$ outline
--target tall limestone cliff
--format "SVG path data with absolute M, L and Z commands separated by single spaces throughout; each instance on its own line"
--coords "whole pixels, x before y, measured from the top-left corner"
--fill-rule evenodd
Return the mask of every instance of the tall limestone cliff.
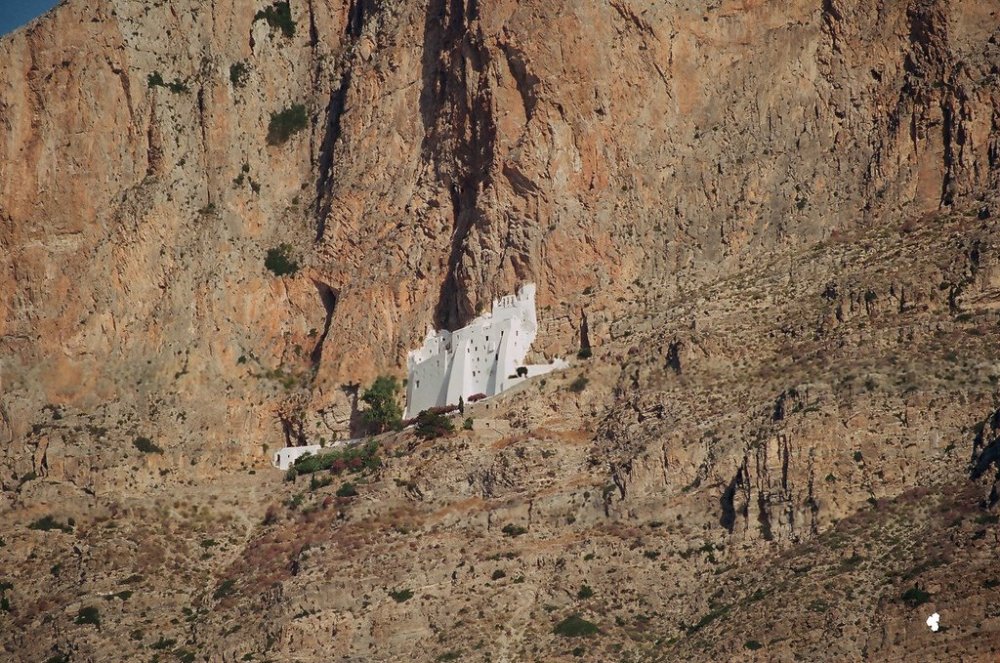
M 650 1 L 422 0 L 66 0 L 44 17 L 0 40 L 0 531 L 0 655 L 14 660 L 588 660 L 976 660 L 996 660 L 1000 630 L 995 552 L 1000 536 L 1000 367 L 996 362 L 1000 273 L 1000 7 L 973 0 Z M 351 435 L 360 389 L 379 373 L 399 373 L 428 326 L 457 327 L 526 280 L 538 285 L 538 355 L 575 356 L 585 329 L 592 356 L 495 398 L 465 405 L 470 427 L 429 442 L 406 430 L 378 437 L 379 460 L 341 459 L 333 471 L 287 481 L 264 465 L 275 446 Z M 566 639 L 582 617 L 601 629 L 592 639 Z M 939 610 L 946 628 L 932 634 L 922 620 Z
M 650 287 L 675 291 L 852 228 L 892 223 L 905 214 L 951 208 L 996 187 L 1000 173 L 996 8 L 984 2 L 791 2 L 779 8 L 755 2 L 574 2 L 564 6 L 536 2 L 292 0 L 285 4 L 230 0 L 162 2 L 71 0 L 0 42 L 0 374 L 6 483 L 17 473 L 48 471 L 47 457 L 59 454 L 66 476 L 97 483 L 137 435 L 154 436 L 176 464 L 260 463 L 262 446 L 347 435 L 358 385 L 385 371 L 397 372 L 428 325 L 459 326 L 493 297 L 529 280 L 538 283 L 543 330 L 539 350 L 550 355 L 571 353 L 582 306 L 589 310 L 597 344 L 625 303 Z M 301 269 L 280 277 L 265 268 L 265 256 L 285 244 Z M 304 106 L 306 125 L 283 141 L 271 119 Z M 78 426 L 71 436 L 50 427 L 55 411 Z

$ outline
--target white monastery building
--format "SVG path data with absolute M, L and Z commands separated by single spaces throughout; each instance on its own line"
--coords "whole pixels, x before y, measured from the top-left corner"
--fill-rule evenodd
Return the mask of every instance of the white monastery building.
M 525 284 L 516 295 L 508 295 L 492 302 L 492 311 L 475 318 L 469 325 L 453 332 L 429 330 L 422 347 L 408 354 L 408 370 L 406 418 L 411 418 L 421 411 L 436 406 L 457 405 L 461 396 L 467 403 L 471 395 L 480 394 L 493 397 L 529 377 L 540 375 L 569 365 L 558 359 L 551 364 L 529 365 L 522 364 L 538 331 L 535 303 L 535 284 Z

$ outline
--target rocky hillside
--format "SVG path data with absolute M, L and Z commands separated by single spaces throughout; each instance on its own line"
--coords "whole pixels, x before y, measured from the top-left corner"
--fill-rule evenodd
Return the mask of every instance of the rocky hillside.
M 1000 303 L 996 218 L 1000 211 L 1000 9 L 985 1 L 665 2 L 399 1 L 70 0 L 0 42 L 0 508 L 9 527 L 0 535 L 0 643 L 14 660 L 493 660 L 944 660 L 990 660 L 998 629 L 990 554 L 997 541 L 997 310 Z M 404 432 L 380 438 L 382 466 L 337 496 L 347 478 L 285 483 L 267 467 L 268 451 L 288 443 L 328 441 L 358 432 L 357 390 L 379 373 L 401 374 L 405 356 L 431 325 L 455 328 L 525 280 L 538 284 L 541 355 L 574 356 L 586 314 L 595 356 L 471 412 L 475 428 L 431 443 Z M 591 637 L 564 637 L 553 630 L 574 614 L 599 628 Z M 934 607 L 946 629 L 932 635 L 922 622 Z

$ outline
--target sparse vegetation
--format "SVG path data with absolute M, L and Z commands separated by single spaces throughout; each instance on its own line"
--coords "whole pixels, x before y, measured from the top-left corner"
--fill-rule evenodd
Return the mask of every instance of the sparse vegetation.
M 413 591 L 409 589 L 403 589 L 388 592 L 391 598 L 398 603 L 402 603 L 408 600 L 413 597 Z
M 454 425 L 449 417 L 443 414 L 429 410 L 424 410 L 417 416 L 415 428 L 415 434 L 423 439 L 430 440 L 447 436 L 454 432 Z
M 576 378 L 569 386 L 569 390 L 575 393 L 580 393 L 585 390 L 589 383 L 589 379 L 581 375 Z
M 565 637 L 588 637 L 599 633 L 600 629 L 595 624 L 584 619 L 577 614 L 573 614 L 568 617 L 555 626 L 553 633 Z
M 337 489 L 336 494 L 337 497 L 354 497 L 358 495 L 356 485 L 350 482 L 346 482 Z
M 528 530 L 524 527 L 508 523 L 500 531 L 505 535 L 511 537 L 516 537 L 525 534 Z
M 761 643 L 755 640 L 749 640 L 744 643 L 744 647 L 749 650 L 754 651 L 761 649 L 763 646 Z
M 474 425 L 473 418 L 469 417 L 464 420 L 463 425 L 463 429 L 466 430 L 473 430 L 473 423 Z
M 901 600 L 911 608 L 915 608 L 929 601 L 931 597 L 930 593 L 922 589 L 916 585 L 906 590 L 901 596 Z
M 271 114 L 268 130 L 267 141 L 268 145 L 276 146 L 284 144 L 295 134 L 305 129 L 308 124 L 308 118 L 305 106 L 301 104 L 296 104 L 282 111 Z
M 242 61 L 238 61 L 230 66 L 230 80 L 234 88 L 240 88 L 245 85 L 249 77 L 249 68 L 246 62 Z
M 69 521 L 65 524 L 59 522 L 51 515 L 47 515 L 34 521 L 28 525 L 29 529 L 44 531 L 50 531 L 56 529 L 68 533 L 72 533 L 73 529 L 73 525 Z
M 320 454 L 303 456 L 297 459 L 293 467 L 297 474 L 308 474 L 324 470 L 328 470 L 336 474 L 346 471 L 353 472 L 371 471 L 378 468 L 381 463 L 378 453 L 378 442 L 371 440 L 365 444 L 347 447 Z
M 254 18 L 254 21 L 265 20 L 272 29 L 280 29 L 284 36 L 290 38 L 295 34 L 296 23 L 292 18 L 289 2 L 286 0 L 281 0 L 262 10 L 258 11 Z
M 151 441 L 148 437 L 140 436 L 133 441 L 133 446 L 138 450 L 143 453 L 149 454 L 150 453 L 162 454 L 164 450 Z
M 577 358 L 582 359 L 580 360 L 592 358 L 592 350 L 588 345 L 587 347 L 583 347 L 579 350 L 577 354 Z
M 170 648 L 174 646 L 177 642 L 177 640 L 173 638 L 168 638 L 161 636 L 157 641 L 150 645 L 150 648 L 156 650 L 165 650 Z
M 282 276 L 294 274 L 298 271 L 299 266 L 293 255 L 293 248 L 288 243 L 284 243 L 276 247 L 268 250 L 265 260 L 265 267 L 278 277 Z
M 583 584 L 577 593 L 577 598 L 581 600 L 585 600 L 590 598 L 594 596 L 594 591 L 589 585 Z
M 80 608 L 74 622 L 75 624 L 84 625 L 91 624 L 100 627 L 100 617 L 98 608 L 95 606 L 86 606 Z
M 213 599 L 218 600 L 231 596 L 234 593 L 235 579 L 227 579 L 220 584 L 213 593 Z
M 398 394 L 400 390 L 399 380 L 392 376 L 379 376 L 360 398 L 368 407 L 363 414 L 365 420 L 375 432 L 380 433 L 399 424 L 402 418 L 402 409 L 398 402 Z
M 169 89 L 174 94 L 189 92 L 189 86 L 184 82 L 179 79 L 175 79 L 174 81 L 167 83 L 158 71 L 155 71 L 147 76 L 147 83 L 149 88 L 161 87 Z

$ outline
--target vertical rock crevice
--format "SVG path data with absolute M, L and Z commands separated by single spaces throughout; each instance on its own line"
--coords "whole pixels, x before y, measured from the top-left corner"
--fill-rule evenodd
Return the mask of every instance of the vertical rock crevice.
M 489 84 L 486 73 L 490 52 L 477 25 L 478 7 L 474 1 L 458 0 L 431 0 L 425 16 L 420 111 L 424 129 L 421 145 L 422 158 L 431 165 L 432 187 L 448 191 L 452 208 L 451 230 L 445 278 L 441 286 L 434 318 L 439 327 L 453 329 L 462 325 L 475 315 L 473 284 L 465 263 L 471 233 L 476 227 L 488 224 L 486 213 L 480 204 L 480 197 L 490 186 L 490 171 L 495 155 L 496 131 Z
M 347 97 L 351 82 L 351 72 L 348 68 L 341 76 L 340 84 L 332 91 L 326 113 L 327 117 L 326 128 L 321 145 L 318 162 L 318 174 L 316 186 L 316 209 L 317 227 L 315 241 L 318 245 L 323 240 L 326 230 L 326 222 L 330 213 L 330 202 L 328 198 L 336 146 L 342 134 L 341 120 L 346 108 Z

